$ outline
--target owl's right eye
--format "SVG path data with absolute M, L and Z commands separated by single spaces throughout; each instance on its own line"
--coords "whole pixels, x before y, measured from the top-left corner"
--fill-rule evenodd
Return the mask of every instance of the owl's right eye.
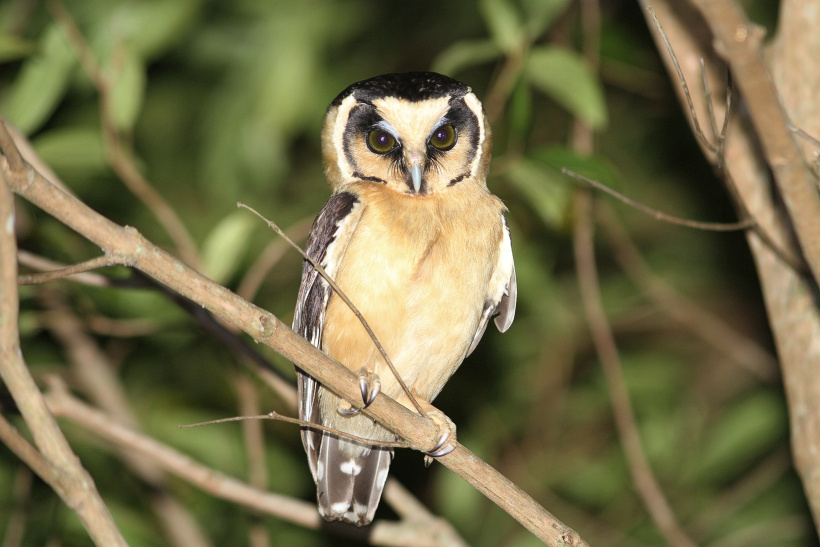
M 372 152 L 379 154 L 385 154 L 396 148 L 396 140 L 391 134 L 385 131 L 377 129 L 370 131 L 367 137 L 367 145 Z

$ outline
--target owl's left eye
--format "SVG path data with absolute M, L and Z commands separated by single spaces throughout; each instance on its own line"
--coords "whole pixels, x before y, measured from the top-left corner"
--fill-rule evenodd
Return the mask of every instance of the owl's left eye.
M 445 151 L 450 149 L 455 145 L 456 139 L 456 132 L 453 126 L 448 124 L 439 127 L 435 129 L 430 137 L 430 143 L 439 150 Z
M 392 135 L 382 130 L 375 129 L 370 131 L 367 138 L 367 144 L 371 151 L 380 154 L 385 154 L 391 151 L 396 145 L 396 140 Z

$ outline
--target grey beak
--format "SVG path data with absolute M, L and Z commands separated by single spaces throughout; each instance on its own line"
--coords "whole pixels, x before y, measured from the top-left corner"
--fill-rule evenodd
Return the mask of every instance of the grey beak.
M 419 192 L 421 186 L 422 174 L 422 166 L 418 163 L 413 163 L 409 170 L 413 184 L 414 192 L 417 193 Z

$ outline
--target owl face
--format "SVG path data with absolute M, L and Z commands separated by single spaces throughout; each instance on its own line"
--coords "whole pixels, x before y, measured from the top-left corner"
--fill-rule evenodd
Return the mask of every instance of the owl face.
M 327 178 L 335 192 L 348 184 L 365 181 L 384 185 L 395 192 L 420 197 L 442 192 L 457 184 L 480 184 L 485 186 L 491 151 L 490 131 L 480 102 L 467 86 L 446 76 L 425 72 L 383 75 L 351 85 L 334 100 L 327 112 L 322 135 L 323 154 Z

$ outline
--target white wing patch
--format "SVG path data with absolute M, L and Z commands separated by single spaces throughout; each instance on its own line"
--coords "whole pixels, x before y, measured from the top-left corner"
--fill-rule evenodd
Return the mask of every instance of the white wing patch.
M 362 469 L 361 465 L 358 465 L 355 459 L 351 459 L 341 463 L 340 468 L 341 472 L 350 475 L 356 476 L 360 473 Z

